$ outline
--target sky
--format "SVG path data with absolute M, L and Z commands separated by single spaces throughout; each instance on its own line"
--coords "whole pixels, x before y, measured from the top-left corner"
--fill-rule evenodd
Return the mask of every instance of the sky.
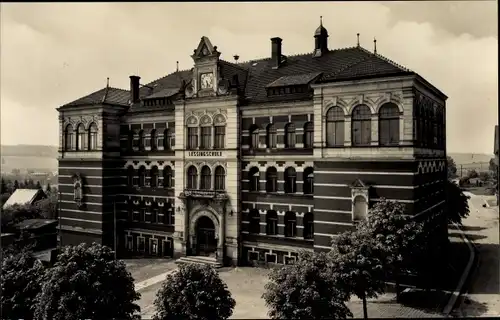
M 447 95 L 447 138 L 448 152 L 467 152 L 492 154 L 494 131 L 498 109 L 498 41 L 496 1 L 422 2 L 318 2 L 162 3 L 0 3 L 0 94 L 1 144 L 21 144 L 58 145 L 58 116 L 56 108 L 104 87 L 108 76 L 112 87 L 129 89 L 129 75 L 136 74 L 142 77 L 141 83 L 148 83 L 174 71 L 178 60 L 180 69 L 190 69 L 193 65 L 191 55 L 202 36 L 207 36 L 222 54 L 221 58 L 231 61 L 236 53 L 244 61 L 271 56 L 270 37 L 280 36 L 283 40 L 283 54 L 288 55 L 309 52 L 314 48 L 313 34 L 319 23 L 319 17 L 323 15 L 323 23 L 329 32 L 329 48 L 334 49 L 356 45 L 356 34 L 360 33 L 360 44 L 371 51 L 376 36 L 377 52 L 418 73 Z

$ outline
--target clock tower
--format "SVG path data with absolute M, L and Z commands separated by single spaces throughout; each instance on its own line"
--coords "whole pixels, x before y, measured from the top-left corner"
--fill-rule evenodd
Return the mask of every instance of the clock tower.
M 195 97 L 200 97 L 214 96 L 216 95 L 219 77 L 218 62 L 221 53 L 217 51 L 217 47 L 212 45 L 209 39 L 203 36 L 198 46 L 194 51 L 192 57 L 195 63 L 193 73 L 192 89 Z

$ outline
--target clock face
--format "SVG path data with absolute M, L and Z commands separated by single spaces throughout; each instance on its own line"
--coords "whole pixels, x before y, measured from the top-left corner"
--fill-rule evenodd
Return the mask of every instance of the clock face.
M 213 73 L 204 73 L 206 74 L 201 74 L 200 80 L 201 84 L 201 89 L 213 88 Z

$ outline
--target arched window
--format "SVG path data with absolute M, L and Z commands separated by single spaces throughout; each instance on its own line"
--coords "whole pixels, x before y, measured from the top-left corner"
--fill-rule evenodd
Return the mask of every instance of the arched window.
M 266 147 L 269 148 L 276 148 L 277 144 L 277 131 L 275 126 L 271 122 L 266 128 Z
M 268 210 L 266 216 L 266 231 L 267 235 L 277 235 L 278 231 L 277 224 L 278 226 L 278 219 L 277 212 L 273 210 Z
M 198 187 L 197 182 L 197 178 L 198 174 L 197 170 L 195 166 L 190 166 L 187 173 L 188 174 L 187 188 L 190 189 L 197 189 Z
M 201 134 L 200 149 L 210 149 L 212 144 L 211 139 L 212 141 L 212 127 L 210 126 L 205 125 L 201 127 Z
M 74 132 L 73 127 L 70 123 L 69 125 L 67 125 L 65 129 L 64 144 L 64 149 L 67 150 L 73 150 L 74 148 Z
M 150 182 L 150 186 L 153 187 L 157 187 L 158 185 L 159 171 L 157 166 L 153 166 L 150 171 L 150 178 L 151 178 Z
M 303 140 L 304 148 L 313 148 L 314 136 L 314 127 L 312 122 L 306 122 L 304 126 Z
M 85 129 L 82 123 L 77 126 L 77 145 L 76 143 L 77 150 L 86 150 L 86 138 Z
M 214 140 L 214 148 L 217 149 L 224 149 L 225 145 L 225 139 L 226 127 L 223 125 L 216 125 L 214 128 L 215 133 Z
M 255 234 L 259 234 L 260 232 L 260 214 L 258 210 L 256 209 L 251 209 L 249 215 L 249 233 Z
M 313 239 L 314 237 L 314 223 L 313 214 L 310 212 L 306 213 L 305 212 L 303 219 L 303 235 L 304 239 Z
M 188 140 L 187 141 L 187 147 L 189 150 L 193 150 L 198 148 L 198 128 L 196 127 L 188 127 L 187 130 L 188 134 L 187 135 Z
M 272 167 L 269 167 L 266 172 L 266 191 L 269 192 L 277 192 L 277 172 L 276 168 Z
M 212 181 L 211 169 L 207 166 L 203 166 L 201 170 L 201 176 L 200 189 L 205 190 L 210 190 L 211 188 L 211 179 Z
M 223 167 L 222 166 L 218 166 L 215 170 L 215 190 L 225 190 L 225 171 Z
M 260 173 L 258 168 L 256 167 L 252 167 L 249 171 L 249 176 L 248 174 L 249 182 L 249 191 L 259 191 L 260 179 Z
M 380 107 L 379 114 L 379 144 L 384 146 L 391 145 L 399 145 L 399 109 L 395 104 L 391 103 L 387 103 Z
M 343 110 L 339 107 L 332 107 L 327 111 L 326 118 L 326 142 L 328 147 L 336 147 L 344 145 L 344 119 L 345 119 Z
M 156 130 L 154 129 L 152 129 L 150 133 L 150 138 L 151 150 L 157 150 L 157 137 Z
M 138 135 L 139 137 L 139 150 L 144 150 L 145 146 L 145 138 L 144 131 L 142 130 L 140 130 Z
M 304 194 L 308 194 L 310 195 L 314 193 L 314 177 L 313 168 L 309 167 L 305 168 L 305 169 L 303 173 L 303 192 Z
M 355 221 L 359 221 L 363 220 L 367 218 L 368 210 L 368 204 L 364 196 L 358 196 L 354 198 L 353 209 L 353 220 Z
M 134 177 L 135 171 L 133 167 L 134 166 L 128 166 L 127 171 L 127 184 L 130 188 L 131 187 L 134 185 Z
M 172 182 L 172 170 L 170 166 L 165 166 L 163 169 L 163 184 L 164 188 L 169 188 L 173 187 Z
M 371 144 L 371 112 L 368 106 L 364 105 L 358 105 L 353 109 L 352 114 L 352 146 L 367 146 Z
M 141 166 L 138 171 L 139 181 L 139 187 L 143 187 L 145 186 L 146 174 L 146 170 L 144 166 Z
M 259 148 L 259 130 L 257 126 L 255 125 L 253 125 L 250 129 L 250 149 L 255 149 Z
M 285 148 L 295 148 L 296 137 L 295 136 L 295 125 L 292 123 L 287 123 L 289 124 L 285 125 Z
M 97 125 L 94 123 L 92 123 L 89 128 L 89 141 L 88 146 L 89 144 L 89 150 L 97 150 L 97 132 L 98 134 Z
M 287 212 L 286 213 L 284 218 L 285 226 L 285 237 L 295 237 L 296 235 L 296 214 L 293 212 L 289 211 Z
M 285 182 L 285 193 L 295 193 L 296 191 L 296 172 L 294 168 L 290 167 L 288 167 L 285 171 L 285 176 L 284 174 Z

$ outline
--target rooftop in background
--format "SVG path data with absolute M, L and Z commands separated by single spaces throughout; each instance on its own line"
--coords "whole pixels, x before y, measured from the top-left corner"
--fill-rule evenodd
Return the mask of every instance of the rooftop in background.
M 57 220 L 45 219 L 27 219 L 15 225 L 16 228 L 20 230 L 32 230 L 37 229 L 50 225 L 54 225 L 58 223 L 58 221 Z
M 8 199 L 3 206 L 3 209 L 16 204 L 19 205 L 34 204 L 36 201 L 46 197 L 45 193 L 39 189 L 17 189 Z

